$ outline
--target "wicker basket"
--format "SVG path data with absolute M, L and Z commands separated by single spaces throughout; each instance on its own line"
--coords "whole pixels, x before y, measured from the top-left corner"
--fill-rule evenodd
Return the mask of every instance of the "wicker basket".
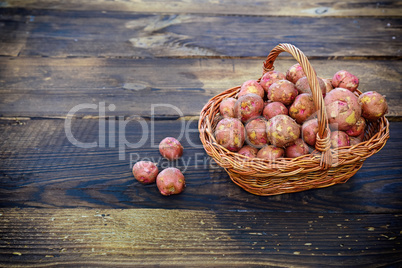
M 282 52 L 288 52 L 300 63 L 307 77 L 313 93 L 313 99 L 316 107 L 319 129 L 315 150 L 309 154 L 295 158 L 283 158 L 275 160 L 267 160 L 256 158 L 250 158 L 228 150 L 217 143 L 213 134 L 216 126 L 221 118 L 219 114 L 219 106 L 222 100 L 229 97 L 235 97 L 239 91 L 240 86 L 228 89 L 212 98 L 202 109 L 198 126 L 201 140 L 206 151 L 219 165 L 225 169 L 234 183 L 252 194 L 264 196 L 303 191 L 309 189 L 326 187 L 340 183 L 344 183 L 362 167 L 364 160 L 381 150 L 389 137 L 389 121 L 384 116 L 375 122 L 368 122 L 363 142 L 353 146 L 342 147 L 335 149 L 330 148 L 328 124 L 324 102 L 315 72 L 305 55 L 295 46 L 288 44 L 279 44 L 271 51 L 263 65 L 264 74 L 273 69 L 273 64 L 278 55 Z M 360 95 L 361 91 L 355 91 Z

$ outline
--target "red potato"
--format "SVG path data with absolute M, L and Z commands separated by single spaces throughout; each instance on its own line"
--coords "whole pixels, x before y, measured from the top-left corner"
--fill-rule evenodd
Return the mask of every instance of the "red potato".
M 319 129 L 318 124 L 318 120 L 316 119 L 310 119 L 312 120 L 305 121 L 302 126 L 301 129 L 302 137 L 305 142 L 311 146 L 315 147 L 316 141 L 316 137 Z
M 258 149 L 250 145 L 246 145 L 242 147 L 238 152 L 240 154 L 248 157 L 253 158 L 257 157 Z
M 346 130 L 346 132 L 349 136 L 353 136 L 355 137 L 361 135 L 363 133 L 364 133 L 366 126 L 366 122 L 364 118 L 362 117 L 360 117 L 357 121 L 355 125 L 353 125 L 350 129 Z
M 302 124 L 305 121 L 315 113 L 315 107 L 312 95 L 308 93 L 303 93 L 299 95 L 298 95 L 292 104 L 289 109 L 289 116 L 290 116 L 295 119 L 298 124 Z
M 262 115 L 268 120 L 277 115 L 281 114 L 288 115 L 288 110 L 286 106 L 283 103 L 279 102 L 270 102 L 264 107 Z
M 300 138 L 296 140 L 293 145 L 288 146 L 285 151 L 286 157 L 293 158 L 295 158 L 309 153 L 309 149 L 307 144 L 301 139 Z
M 359 79 L 354 75 L 345 70 L 341 70 L 337 72 L 333 76 L 332 80 L 332 84 L 334 88 L 345 88 L 353 92 L 356 90 L 359 85 Z
M 216 140 L 220 145 L 229 150 L 235 152 L 239 150 L 243 146 L 245 139 L 245 130 L 244 126 L 240 120 L 236 118 L 224 118 L 217 124 L 215 132 L 215 136 Z
M 286 79 L 295 84 L 299 79 L 306 76 L 306 75 L 303 70 L 299 63 L 298 63 L 296 64 L 295 64 L 288 69 L 286 73 Z
M 134 176 L 136 180 L 143 184 L 149 184 L 155 182 L 157 176 L 159 171 L 155 163 L 148 161 L 138 161 L 133 167 L 132 171 Z
M 181 157 L 183 153 L 183 147 L 179 141 L 172 137 L 167 137 L 161 141 L 159 145 L 159 150 L 162 156 L 169 160 L 175 160 Z
M 236 102 L 234 108 L 235 116 L 239 119 L 244 123 L 251 119 L 255 118 L 260 116 L 264 107 L 264 102 L 262 98 L 260 96 L 253 93 L 249 93 L 240 97 L 239 98 Z
M 252 93 L 259 95 L 262 98 L 264 98 L 265 92 L 262 86 L 257 81 L 253 80 L 249 80 L 245 82 L 244 82 L 241 87 L 240 90 L 238 97 L 238 98 L 242 96 L 247 94 Z
M 261 77 L 260 84 L 262 86 L 266 93 L 268 93 L 269 87 L 274 83 L 280 80 L 285 80 L 286 78 L 286 76 L 282 73 L 274 70 L 266 73 Z
M 334 89 L 332 85 L 332 80 L 330 79 L 321 78 L 324 83 L 326 87 L 326 91 L 325 89 L 326 94 L 328 93 L 333 89 Z
M 349 136 L 350 146 L 351 146 L 361 143 L 364 139 L 364 133 L 365 135 L 364 131 L 363 133 L 356 137 L 352 136 Z
M 274 102 L 280 102 L 284 104 L 285 105 L 290 105 L 294 100 L 298 94 L 298 92 L 293 83 L 287 80 L 279 80 L 271 85 L 268 91 L 268 99 Z
M 306 93 L 312 94 L 312 91 L 308 82 L 308 81 L 307 77 L 302 77 L 296 82 L 295 86 L 298 91 L 299 94 Z M 324 82 L 321 78 L 317 78 L 323 96 L 325 97 L 326 93 L 326 86 Z
M 267 120 L 264 118 L 259 117 L 261 118 L 256 118 L 251 120 L 245 125 L 246 135 L 246 140 L 249 144 L 254 146 L 258 148 L 260 148 L 267 144 L 268 142 L 267 136 L 266 129 Z
M 371 121 L 375 121 L 384 116 L 388 111 L 388 105 L 384 96 L 379 93 L 375 91 L 367 91 L 369 92 L 365 92 L 359 96 L 359 99 L 362 104 L 362 116 L 367 119 Z
M 269 160 L 274 160 L 284 156 L 285 151 L 284 150 L 283 148 L 280 148 L 273 145 L 266 145 L 258 151 L 257 155 L 257 159 L 258 158 Z
M 358 99 L 356 95 L 350 91 L 346 89 L 342 88 L 335 88 L 325 96 L 324 100 L 329 123 L 332 128 L 336 128 L 339 130 L 345 131 L 349 129 L 356 124 L 357 120 L 360 118 L 362 110 Z
M 224 117 L 233 117 L 235 116 L 234 111 L 234 106 L 237 99 L 233 98 L 226 98 L 225 100 L 224 98 L 220 104 L 220 114 Z
M 278 147 L 284 147 L 294 143 L 294 141 L 298 139 L 300 135 L 300 125 L 297 124 L 294 119 L 286 115 L 277 115 L 269 120 L 267 124 L 267 136 L 270 143 Z
M 345 146 L 349 146 L 350 144 L 349 136 L 343 131 L 332 131 L 330 135 L 330 139 L 331 147 L 336 149 L 336 148 Z
M 184 190 L 185 186 L 185 178 L 181 171 L 179 169 L 172 167 L 163 170 L 159 173 L 156 179 L 157 188 L 161 194 L 167 196 L 180 193 Z

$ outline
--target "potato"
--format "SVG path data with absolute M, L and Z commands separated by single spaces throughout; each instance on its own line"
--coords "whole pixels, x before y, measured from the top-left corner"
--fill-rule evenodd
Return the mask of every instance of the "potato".
M 296 82 L 295 86 L 298 91 L 299 94 L 306 93 L 312 94 L 312 91 L 308 82 L 308 81 L 307 77 L 302 77 Z M 324 81 L 320 78 L 317 78 L 318 82 L 319 82 L 319 86 L 321 90 L 323 96 L 325 97 L 326 93 L 326 85 Z
M 246 145 L 242 147 L 238 152 L 240 154 L 248 157 L 253 158 L 257 157 L 258 149 L 250 145 Z
M 286 157 L 293 158 L 295 158 L 309 153 L 309 149 L 307 144 L 301 139 L 299 138 L 291 145 L 287 147 L 286 147 L 285 151 Z
M 350 146 L 351 146 L 361 143 L 364 139 L 364 135 L 365 133 L 364 132 L 358 136 L 354 137 L 355 136 L 349 136 Z
M 388 111 L 388 105 L 384 96 L 379 93 L 375 91 L 367 91 L 369 92 L 365 92 L 359 96 L 359 99 L 362 104 L 362 116 L 367 119 L 371 121 L 375 121 L 384 116 Z
M 242 96 L 247 94 L 252 93 L 259 95 L 262 98 L 264 98 L 265 92 L 262 86 L 257 81 L 253 80 L 249 80 L 245 82 L 244 82 L 241 87 L 240 90 L 238 97 L 238 98 Z
M 269 160 L 274 160 L 284 156 L 284 149 L 282 148 L 277 147 L 273 145 L 266 145 L 258 151 L 257 155 L 257 159 L 258 158 Z
M 325 96 L 324 100 L 329 123 L 331 127 L 340 130 L 345 131 L 349 129 L 356 124 L 361 115 L 362 110 L 358 99 L 356 95 L 350 91 L 346 89 L 342 88 L 335 88 Z
M 167 137 L 161 141 L 159 145 L 159 150 L 162 156 L 170 160 L 175 160 L 181 157 L 183 153 L 183 146 L 181 145 L 179 141 L 172 137 Z
M 352 93 L 356 90 L 359 85 L 359 79 L 354 75 L 345 70 L 341 70 L 337 72 L 333 76 L 332 80 L 332 84 L 334 88 L 344 88 L 350 90 Z
M 253 93 L 249 93 L 240 97 L 239 98 L 236 102 L 234 107 L 235 117 L 239 119 L 244 123 L 251 119 L 255 118 L 260 116 L 264 107 L 264 102 L 262 98 L 260 96 Z
M 268 93 L 269 87 L 274 83 L 280 80 L 285 80 L 286 78 L 286 76 L 282 73 L 274 70 L 266 73 L 261 77 L 260 84 L 262 86 L 266 93 Z
M 363 133 L 364 133 L 366 126 L 366 122 L 364 118 L 362 117 L 360 117 L 357 121 L 355 125 L 353 125 L 350 129 L 346 130 L 346 132 L 349 136 L 353 136 L 355 137 L 361 135 Z
M 134 176 L 136 180 L 143 184 L 149 184 L 155 182 L 157 176 L 159 171 L 155 163 L 148 161 L 137 161 L 133 167 L 132 171 Z
M 332 131 L 330 135 L 330 139 L 331 147 L 336 149 L 336 148 L 345 146 L 349 146 L 350 144 L 349 136 L 343 131 Z
M 290 105 L 294 100 L 298 94 L 298 92 L 293 83 L 287 80 L 279 80 L 271 85 L 269 88 L 268 93 L 268 99 L 274 102 L 280 102 L 284 104 L 285 105 Z
M 334 89 L 332 85 L 332 80 L 330 79 L 321 78 L 324 83 L 326 87 L 326 91 L 325 89 L 326 94 L 333 90 Z
M 295 64 L 288 69 L 286 73 L 286 79 L 295 84 L 299 79 L 306 76 L 306 75 L 303 70 L 299 63 L 298 63 L 296 64 Z
M 286 106 L 283 103 L 279 102 L 269 102 L 264 108 L 262 113 L 264 117 L 268 120 L 277 115 L 281 114 L 288 115 L 288 110 Z
M 215 137 L 218 144 L 231 151 L 237 152 L 243 146 L 245 139 L 245 130 L 244 126 L 240 120 L 236 118 L 228 118 L 221 119 L 217 125 L 215 131 Z
M 159 173 L 156 179 L 156 181 L 157 187 L 161 194 L 167 196 L 180 193 L 184 190 L 185 186 L 185 178 L 180 170 L 176 168 L 172 167 L 163 170 Z
M 220 109 L 220 114 L 224 117 L 233 117 L 235 116 L 234 111 L 234 106 L 237 99 L 233 98 L 226 98 L 221 101 L 219 109 Z
M 273 145 L 280 147 L 284 147 L 293 143 L 299 138 L 300 134 L 300 126 L 296 123 L 294 119 L 286 115 L 277 115 L 269 120 L 267 124 L 267 133 L 268 141 Z
M 319 129 L 318 125 L 318 121 L 315 117 L 315 119 L 311 119 L 307 121 L 304 122 L 301 128 L 302 138 L 306 143 L 314 147 L 315 147 L 316 141 L 316 137 Z
M 316 110 L 315 111 L 315 106 L 312 95 L 308 93 L 301 93 L 303 94 L 298 95 L 292 104 L 289 109 L 289 116 L 290 116 L 295 119 L 298 124 L 301 124 L 314 114 Z
M 265 118 L 259 117 L 261 118 L 256 118 L 251 120 L 245 125 L 246 135 L 246 139 L 247 143 L 254 146 L 258 148 L 260 148 L 267 144 L 268 140 L 267 138 L 266 127 L 267 121 Z

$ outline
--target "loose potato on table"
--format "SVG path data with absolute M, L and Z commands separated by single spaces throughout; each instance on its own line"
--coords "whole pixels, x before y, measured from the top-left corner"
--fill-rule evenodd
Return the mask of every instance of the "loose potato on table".
M 180 143 L 179 141 L 172 137 L 167 137 L 161 141 L 159 145 L 159 150 L 162 156 L 169 160 L 175 160 L 181 157 L 183 153 L 183 147 Z
M 135 178 L 135 179 L 141 183 L 145 184 L 149 184 L 155 182 L 157 176 L 159 171 L 155 163 L 148 161 L 138 161 L 133 167 L 132 171 Z
M 176 168 L 170 167 L 172 168 L 167 168 L 161 171 L 157 177 L 156 180 L 157 187 L 161 194 L 166 196 L 174 194 L 178 194 L 182 192 L 184 190 L 185 186 L 185 180 L 184 176 L 180 170 Z

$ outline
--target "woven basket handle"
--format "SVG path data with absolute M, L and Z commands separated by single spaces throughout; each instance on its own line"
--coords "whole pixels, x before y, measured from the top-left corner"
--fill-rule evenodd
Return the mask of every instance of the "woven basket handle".
M 317 113 L 317 115 L 319 130 L 317 134 L 316 150 L 322 152 L 321 157 L 321 167 L 327 168 L 331 165 L 332 161 L 332 157 L 330 148 L 330 144 L 328 123 L 326 111 L 321 89 L 320 89 L 316 74 L 314 70 L 306 56 L 296 47 L 290 44 L 283 43 L 278 45 L 271 51 L 263 65 L 264 72 L 268 72 L 269 70 L 273 70 L 273 64 L 278 55 L 282 52 L 288 52 L 298 61 L 307 77 L 308 82 L 312 92 L 313 99 Z

